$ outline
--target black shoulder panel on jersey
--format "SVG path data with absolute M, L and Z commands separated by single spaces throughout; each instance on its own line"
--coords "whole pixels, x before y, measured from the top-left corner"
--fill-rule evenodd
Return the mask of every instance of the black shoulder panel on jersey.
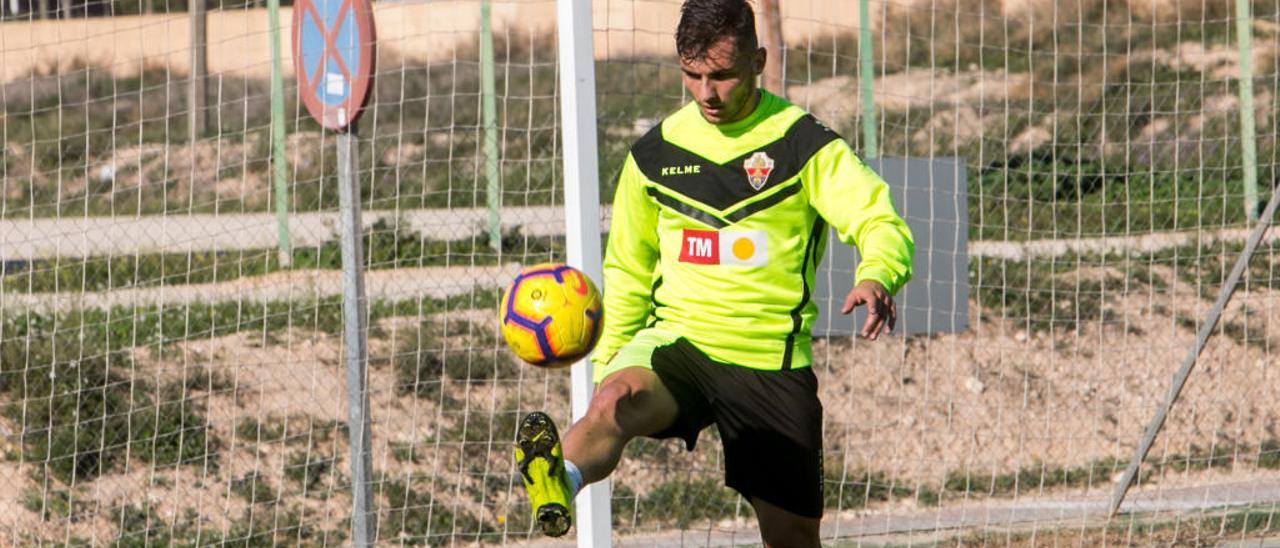
M 806 114 L 791 125 L 781 137 L 769 144 L 733 159 L 722 165 L 667 142 L 661 134 L 661 124 L 648 132 L 632 146 L 632 154 L 641 172 L 651 181 L 719 211 L 724 211 L 741 202 L 794 178 L 817 151 L 840 136 L 821 124 L 811 115 Z M 747 172 L 747 163 L 755 165 L 757 176 L 764 179 L 758 188 L 753 187 Z M 763 174 L 758 170 L 765 165 Z
M 631 153 L 638 167 L 645 177 L 654 180 L 655 174 L 652 169 L 661 164 L 661 157 L 664 153 L 664 149 L 670 147 L 664 140 L 662 134 L 662 123 L 658 123 L 648 131 L 639 139 L 632 144 Z

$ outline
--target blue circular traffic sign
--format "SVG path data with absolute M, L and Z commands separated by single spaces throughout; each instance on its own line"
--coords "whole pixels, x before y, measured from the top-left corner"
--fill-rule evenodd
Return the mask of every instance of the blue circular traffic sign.
M 357 118 L 368 97 L 373 78 L 376 40 L 370 0 L 296 0 L 293 10 L 293 46 L 295 73 L 298 82 L 300 97 L 310 114 L 325 128 L 336 131 L 343 130 Z

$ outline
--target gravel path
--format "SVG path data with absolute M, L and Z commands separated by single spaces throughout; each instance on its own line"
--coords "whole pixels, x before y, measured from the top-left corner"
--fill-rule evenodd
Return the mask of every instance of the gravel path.
M 101 218 L 97 217 L 0 221 L 0 261 L 22 261 L 57 257 L 120 256 L 165 252 L 171 253 L 268 249 L 276 247 L 276 220 L 273 214 L 232 214 Z M 69 308 L 233 300 L 264 301 L 322 297 L 341 293 L 341 279 L 339 271 L 289 271 L 214 284 L 114 290 L 107 292 L 24 293 L 0 290 L 0 307 L 40 308 L 64 310 Z M 1029 257 L 1054 257 L 1072 253 L 1106 253 L 1147 252 L 1212 240 L 1245 241 L 1248 229 L 1225 229 L 1214 231 L 1145 234 L 1137 236 L 1015 242 L 979 241 L 969 242 L 968 256 L 1019 260 Z M 512 264 L 500 267 L 448 267 L 370 271 L 366 275 L 369 298 L 379 299 L 415 296 L 439 297 L 464 293 L 478 287 L 500 287 L 518 271 L 519 265 Z M 363 212 L 363 222 L 367 227 L 380 219 L 431 238 L 448 239 L 483 237 L 489 213 L 482 208 L 390 211 L 384 210 Z M 502 228 L 533 236 L 564 234 L 563 208 L 556 206 L 506 208 L 502 215 Z M 290 216 L 290 231 L 294 246 L 314 246 L 337 238 L 337 213 L 299 213 Z M 607 227 L 611 217 L 609 207 L 601 210 L 601 227 Z M 1271 231 L 1268 240 L 1280 239 L 1280 231 Z
M 1002 530 L 1035 526 L 1040 532 L 1065 526 L 1074 529 L 1106 526 L 1109 507 L 1109 495 L 1099 494 L 1087 496 L 1056 495 L 955 504 L 906 512 L 888 512 L 848 511 L 824 517 L 822 529 L 822 541 L 873 545 L 934 544 L 974 529 L 994 528 Z M 1280 479 L 1260 478 L 1254 481 L 1244 481 L 1168 489 L 1150 487 L 1145 491 L 1131 493 L 1121 512 L 1146 514 L 1175 512 L 1185 515 L 1196 515 L 1230 506 L 1261 505 L 1270 508 L 1280 497 Z M 614 545 L 622 547 L 732 546 L 758 544 L 759 534 L 755 524 L 739 520 L 734 522 L 722 522 L 713 528 L 619 537 L 614 539 Z M 573 541 L 537 540 L 525 546 L 549 547 L 576 546 Z M 1122 515 L 1116 519 L 1123 521 L 1128 518 Z
M 172 286 L 153 288 L 136 288 L 99 292 L 20 293 L 5 292 L 0 285 L 0 310 L 29 309 L 48 311 L 63 311 L 81 308 L 99 308 L 187 304 L 197 302 L 224 302 L 228 301 L 257 302 L 307 300 L 339 295 L 342 290 L 342 273 L 336 270 L 294 270 L 220 283 Z M 503 286 L 519 272 L 522 266 L 516 262 L 499 266 L 473 266 L 412 268 L 368 271 L 365 275 L 366 295 L 371 300 L 395 300 L 422 296 L 437 298 L 467 293 L 475 289 L 489 289 Z
M 217 215 L 195 215 L 120 217 L 43 218 L 24 220 L 0 220 L 0 260 L 26 260 L 59 257 L 76 257 L 110 255 L 130 255 L 165 252 L 222 251 L 275 248 L 277 244 L 277 224 L 275 214 L 221 214 Z M 394 211 L 382 210 L 362 212 L 362 222 L 367 227 L 382 219 L 394 224 L 399 218 L 401 229 L 414 231 L 434 239 L 461 239 L 482 235 L 487 225 L 488 211 L 482 208 L 461 208 Z M 564 233 L 563 209 L 555 206 L 508 208 L 502 214 L 503 229 L 520 229 L 525 235 L 540 236 Z M 338 238 L 339 220 L 336 212 L 293 213 L 289 219 L 290 237 L 294 246 L 314 246 Z
M 0 220 L 0 260 L 21 260 L 99 255 L 130 255 L 163 252 L 220 251 L 275 248 L 277 244 L 277 226 L 274 214 L 224 214 L 206 215 Z M 1150 252 L 1210 240 L 1245 241 L 1250 229 L 1235 228 L 1194 232 L 1171 232 L 1109 237 L 1020 241 L 970 241 L 968 256 L 1020 260 L 1026 257 L 1049 257 L 1075 253 L 1103 253 Z M 481 236 L 487 227 L 488 211 L 482 208 L 364 211 L 362 220 L 367 227 L 381 219 L 393 224 L 399 219 L 400 227 L 437 239 L 459 239 Z M 508 207 L 501 213 L 503 230 L 517 229 L 529 236 L 561 235 L 564 231 L 563 209 L 558 206 Z M 288 221 L 294 246 L 315 246 L 338 237 L 338 220 L 336 212 L 293 213 Z M 601 228 L 607 227 L 612 215 L 609 206 L 601 207 Z M 1268 240 L 1280 239 L 1280 231 L 1272 231 Z

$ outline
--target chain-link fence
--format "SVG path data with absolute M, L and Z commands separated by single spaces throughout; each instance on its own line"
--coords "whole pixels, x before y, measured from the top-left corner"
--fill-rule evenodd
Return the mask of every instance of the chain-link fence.
M 969 174 L 961 209 L 967 246 L 968 329 L 870 341 L 831 337 L 814 343 L 825 416 L 826 536 L 839 542 L 1080 543 L 1179 544 L 1280 535 L 1280 430 L 1277 426 L 1280 258 L 1273 238 L 1264 241 L 1146 462 L 1121 517 L 1107 519 L 1107 499 L 1252 227 L 1248 208 L 1265 204 L 1276 179 L 1280 1 L 1253 1 L 1243 26 L 1234 3 L 1203 0 L 897 0 L 869 2 L 870 51 L 859 48 L 858 2 L 798 0 L 782 4 L 786 93 L 866 153 L 871 120 L 877 156 L 959 160 Z M 286 156 L 272 157 L 267 10 L 247 3 L 208 6 L 204 128 L 192 128 L 190 15 L 179 3 L 47 3 L 47 20 L 37 3 L 5 0 L 0 30 L 0 261 L 0 530 L 6 543 L 204 543 L 337 545 L 348 542 L 351 501 L 342 351 L 335 138 L 308 118 L 286 73 Z M 374 495 L 379 543 L 504 543 L 536 538 L 510 449 L 518 416 L 537 408 L 568 422 L 569 374 L 518 365 L 502 345 L 495 320 L 497 291 L 524 265 L 564 258 L 554 1 L 496 1 L 492 5 L 493 60 L 480 56 L 480 1 L 375 4 L 380 52 L 372 98 L 357 133 L 368 304 Z M 719 443 L 712 429 L 692 454 L 674 442 L 633 441 L 612 481 L 612 517 L 617 538 L 696 545 L 757 540 L 750 505 L 723 486 Z M 601 0 L 594 7 L 602 197 L 607 201 L 629 144 L 686 100 L 673 54 L 677 1 Z M 288 253 L 280 254 L 272 162 L 287 162 Z M 486 147 L 482 71 L 495 69 L 495 148 Z M 488 223 L 489 186 L 497 176 L 502 222 Z M 898 205 L 906 218 L 930 226 L 932 211 Z M 864 53 L 875 78 L 858 77 Z M 874 111 L 859 109 L 869 90 Z

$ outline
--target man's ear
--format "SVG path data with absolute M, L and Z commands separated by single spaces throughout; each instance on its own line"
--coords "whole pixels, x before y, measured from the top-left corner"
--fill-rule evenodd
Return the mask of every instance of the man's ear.
M 767 60 L 767 50 L 760 46 L 755 53 L 753 61 L 753 73 L 758 76 L 762 74 Z

